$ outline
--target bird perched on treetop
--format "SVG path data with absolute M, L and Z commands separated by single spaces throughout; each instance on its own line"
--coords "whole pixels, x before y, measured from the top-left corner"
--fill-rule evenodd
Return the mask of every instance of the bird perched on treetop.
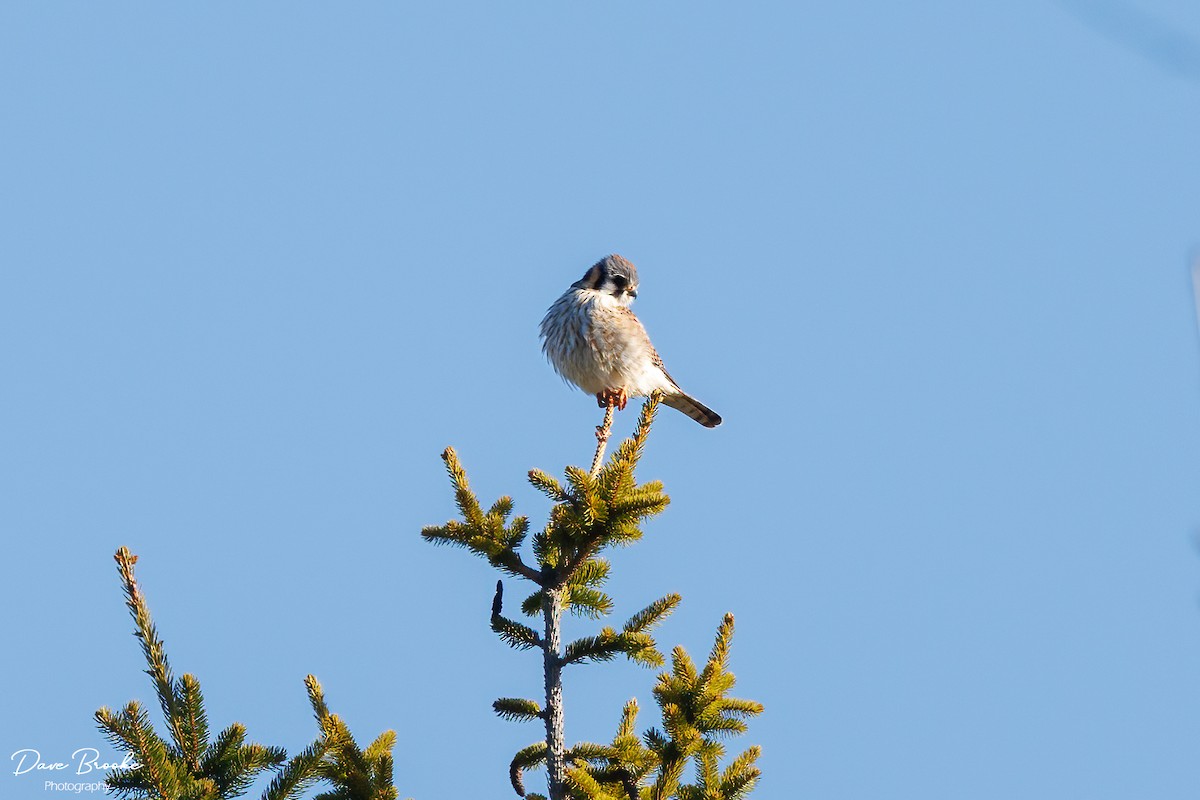
M 665 369 L 643 326 L 628 306 L 637 297 L 638 277 L 634 264 L 614 253 L 598 261 L 552 305 L 541 323 L 544 352 L 558 374 L 584 391 L 596 395 L 599 406 L 625 409 L 628 398 L 662 392 L 665 404 L 682 412 L 706 427 L 715 427 L 723 422 L 719 415 L 683 391 Z

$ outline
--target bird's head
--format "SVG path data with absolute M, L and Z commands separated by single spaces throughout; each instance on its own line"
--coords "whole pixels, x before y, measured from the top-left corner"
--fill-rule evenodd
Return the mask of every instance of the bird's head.
M 613 254 L 605 257 L 591 267 L 581 280 L 573 285 L 577 288 L 582 288 L 597 291 L 611 296 L 622 305 L 629 306 L 637 296 L 638 280 L 636 267 L 629 261 L 619 255 Z

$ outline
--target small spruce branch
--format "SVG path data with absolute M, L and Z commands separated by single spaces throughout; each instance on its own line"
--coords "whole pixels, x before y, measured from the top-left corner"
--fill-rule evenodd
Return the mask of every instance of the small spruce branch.
M 541 636 L 531 628 L 502 615 L 503 601 L 503 582 L 498 579 L 492 605 L 490 624 L 492 629 L 503 640 L 513 648 L 523 650 L 538 648 L 545 649 L 545 644 Z
M 136 746 L 137 757 L 142 761 L 142 774 L 148 781 L 147 789 L 149 793 L 155 793 L 164 800 L 171 800 L 171 795 L 178 787 L 169 758 L 166 744 L 152 729 L 144 710 L 137 703 L 131 703 L 126 711 L 132 743 Z
M 391 753 L 396 741 L 396 733 L 390 730 L 384 732 L 364 750 L 359 746 L 345 722 L 336 714 L 331 713 L 325 701 L 322 687 L 313 675 L 308 675 L 304 681 L 322 737 L 313 745 L 320 747 L 324 752 L 316 767 L 317 775 L 334 786 L 335 792 L 323 794 L 318 797 L 341 798 L 348 800 L 396 800 L 398 793 L 392 782 L 393 758 Z
M 147 673 L 152 677 L 163 714 L 177 747 L 186 752 L 186 735 L 184 729 L 184 717 L 163 643 L 157 633 L 135 575 L 135 566 L 139 558 L 126 547 L 120 547 L 114 556 L 126 598 L 126 604 L 136 624 L 135 635 L 141 643 L 148 668 Z
M 610 404 L 606 406 L 602 424 L 596 428 L 597 445 L 589 473 L 594 476 L 598 474 L 602 465 L 614 418 L 615 406 Z
M 533 797 L 541 795 L 526 795 L 523 777 L 523 770 L 544 764 L 546 757 L 546 741 L 538 741 L 524 748 L 515 755 L 510 764 L 510 781 L 517 794 L 522 797 Z
M 726 753 L 722 738 L 745 730 L 741 720 L 762 712 L 761 704 L 727 696 L 736 679 L 727 669 L 734 619 L 728 614 L 719 626 L 714 646 L 703 669 L 699 669 L 682 647 L 674 649 L 671 672 L 661 675 L 654 692 L 663 717 L 663 731 L 651 728 L 640 739 L 634 735 L 637 711 L 636 701 L 627 702 L 611 745 L 580 744 L 567 752 L 571 767 L 567 772 L 572 798 L 635 798 L 643 800 L 742 800 L 754 787 L 760 774 L 756 764 L 761 749 L 752 747 L 735 757 L 722 772 L 719 763 Z M 653 618 L 652 609 L 660 609 L 674 598 L 668 596 L 632 618 L 625 626 L 636 626 Z M 689 763 L 695 766 L 695 782 L 685 785 L 684 776 Z
M 485 514 L 470 486 L 465 472 L 453 448 L 448 446 L 441 455 L 454 487 L 456 502 L 464 521 L 450 521 L 446 525 L 425 527 L 421 533 L 422 537 L 435 544 L 451 544 L 466 548 L 485 558 L 496 567 L 510 574 L 528 579 L 538 584 L 542 584 L 542 573 L 525 564 L 516 549 L 523 543 L 528 527 L 528 520 L 524 517 L 516 517 L 509 526 L 505 524 L 512 509 L 511 500 L 507 497 L 499 499 Z
M 293 800 L 301 795 L 305 790 L 319 779 L 319 769 L 328 749 L 325 741 L 317 740 L 289 760 L 282 770 L 277 774 L 263 794 L 263 800 Z
M 208 730 L 207 718 L 199 682 L 192 674 L 185 674 L 179 679 L 176 695 L 181 715 L 181 727 L 185 740 L 184 745 L 181 749 L 189 767 L 193 771 L 199 770 L 201 761 L 207 748 Z
M 500 717 L 512 721 L 530 721 L 538 719 L 545 720 L 545 715 L 541 708 L 535 701 L 522 698 L 501 698 L 493 702 L 493 708 Z

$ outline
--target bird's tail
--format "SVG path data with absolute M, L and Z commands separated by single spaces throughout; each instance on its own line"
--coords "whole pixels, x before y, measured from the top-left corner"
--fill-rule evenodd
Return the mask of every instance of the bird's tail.
M 722 418 L 706 406 L 687 394 L 680 392 L 664 395 L 662 402 L 667 405 L 682 412 L 702 425 L 709 428 L 713 428 L 721 424 Z

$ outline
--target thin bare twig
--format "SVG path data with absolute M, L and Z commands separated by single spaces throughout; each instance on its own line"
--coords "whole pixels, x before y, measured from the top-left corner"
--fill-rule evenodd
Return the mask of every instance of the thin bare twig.
M 608 405 L 601 425 L 596 427 L 597 446 L 589 474 L 594 476 L 598 473 L 602 465 L 614 417 L 615 405 Z

